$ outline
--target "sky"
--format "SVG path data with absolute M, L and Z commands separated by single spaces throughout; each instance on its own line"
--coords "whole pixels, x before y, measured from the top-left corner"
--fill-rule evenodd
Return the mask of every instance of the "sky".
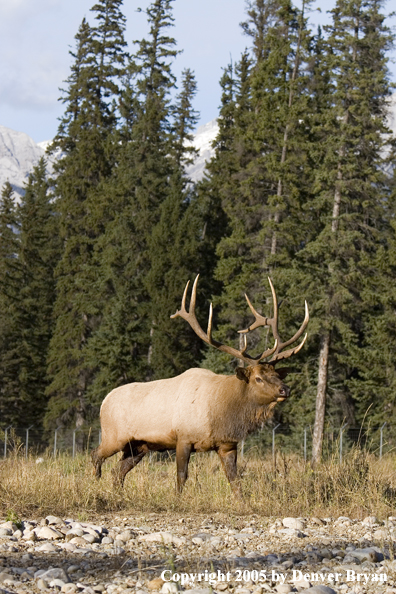
M 56 133 L 63 106 L 59 99 L 63 81 L 68 77 L 71 61 L 69 50 L 75 47 L 75 35 L 84 16 L 93 25 L 94 19 L 90 10 L 96 0 L 0 0 L 0 125 L 26 133 L 37 142 L 51 139 Z M 242 52 L 249 44 L 249 39 L 243 34 L 239 24 L 245 17 L 245 0 L 174 0 L 175 25 L 171 33 L 176 38 L 179 50 L 184 50 L 177 58 L 174 67 L 174 72 L 178 77 L 184 68 L 191 68 L 195 73 L 198 89 L 194 107 L 200 112 L 199 126 L 217 117 L 220 100 L 219 80 L 224 67 L 232 60 L 238 60 Z M 151 0 L 124 0 L 123 11 L 127 19 L 126 39 L 132 50 L 132 41 L 144 37 L 147 31 L 146 15 L 136 9 L 145 9 Z M 324 22 L 328 19 L 326 12 L 332 7 L 334 0 L 318 0 L 314 6 L 322 11 L 312 10 L 313 23 Z M 393 80 L 396 81 L 396 67 L 394 62 L 391 66 Z M 396 51 L 391 56 L 396 60 Z M 396 25 L 395 18 L 390 24 Z

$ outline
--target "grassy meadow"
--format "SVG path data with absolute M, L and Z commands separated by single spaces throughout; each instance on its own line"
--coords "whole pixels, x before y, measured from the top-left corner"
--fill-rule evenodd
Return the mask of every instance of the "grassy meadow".
M 346 515 L 352 518 L 361 518 L 371 514 L 383 519 L 396 513 L 396 456 L 389 454 L 381 458 L 355 448 L 347 454 L 341 464 L 336 456 L 327 460 L 314 470 L 298 456 L 278 456 L 275 469 L 271 457 L 260 458 L 248 453 L 239 464 L 240 477 L 245 499 L 240 502 L 233 498 L 216 453 L 193 455 L 189 466 L 189 479 L 180 498 L 175 494 L 176 466 L 173 456 L 148 456 L 127 475 L 124 488 L 113 488 L 111 470 L 117 462 L 116 456 L 104 464 L 102 480 L 98 481 L 93 477 L 93 469 L 88 453 L 79 454 L 73 459 L 70 455 L 48 456 L 38 463 L 33 455 L 26 459 L 22 452 L 15 451 L 0 463 L 0 519 L 12 513 L 22 518 L 36 518 L 51 514 L 87 519 L 99 514 L 116 512 L 145 513 L 177 512 L 186 514 L 219 512 L 239 515 L 256 513 L 265 516 L 335 516 Z

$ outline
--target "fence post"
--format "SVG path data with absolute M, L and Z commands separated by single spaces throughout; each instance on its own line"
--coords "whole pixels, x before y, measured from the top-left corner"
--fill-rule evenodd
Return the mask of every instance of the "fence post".
M 28 456 L 28 452 L 29 438 L 29 433 L 30 429 L 35 425 L 30 425 L 26 430 L 26 436 L 25 453 L 25 457 L 27 460 Z
M 56 457 L 57 445 L 57 433 L 61 428 L 62 427 L 57 427 L 54 432 L 54 449 L 53 453 L 54 457 Z
M 76 437 L 75 439 L 76 432 L 80 431 L 80 429 L 77 429 L 73 430 L 73 449 L 72 456 L 74 460 L 75 455 L 76 445 Z
M 5 430 L 4 450 L 4 459 L 6 458 L 7 452 L 7 438 L 8 430 L 13 428 L 12 427 L 10 424 Z
M 383 443 L 383 432 L 384 428 L 387 423 L 388 422 L 384 422 L 380 430 L 380 452 L 379 456 L 381 460 L 382 457 Z
M 272 432 L 272 449 L 273 465 L 275 471 L 276 462 L 275 464 L 275 433 L 277 429 L 280 425 L 280 423 L 278 423 L 274 428 Z
M 307 431 L 308 427 L 304 427 L 304 461 L 306 464 L 307 460 Z
M 340 453 L 339 451 L 340 464 L 342 463 L 342 459 L 343 443 L 343 434 L 344 430 L 348 424 L 347 422 L 345 425 L 341 427 L 340 432 Z

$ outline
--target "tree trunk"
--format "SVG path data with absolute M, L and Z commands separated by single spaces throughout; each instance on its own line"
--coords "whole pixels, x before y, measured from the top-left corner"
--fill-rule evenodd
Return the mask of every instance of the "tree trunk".
M 326 395 L 328 366 L 330 339 L 330 333 L 328 330 L 322 338 L 319 359 L 318 382 L 317 386 L 316 407 L 314 430 L 313 437 L 312 460 L 312 465 L 315 466 L 320 462 L 322 451 L 325 413 Z

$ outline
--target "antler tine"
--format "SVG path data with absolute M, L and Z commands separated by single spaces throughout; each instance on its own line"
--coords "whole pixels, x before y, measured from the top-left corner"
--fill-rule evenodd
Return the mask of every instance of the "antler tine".
M 208 321 L 207 334 L 209 341 L 210 344 L 212 344 L 212 324 L 213 312 L 213 308 L 212 303 L 210 303 L 209 312 L 209 317 Z
M 255 318 L 255 322 L 248 327 L 248 328 L 241 330 L 238 331 L 238 333 L 245 334 L 261 326 L 267 326 L 268 324 L 268 318 L 264 317 L 256 311 L 256 310 L 253 306 L 247 294 L 245 294 L 245 297 L 249 306 L 249 307 L 253 314 Z
M 273 363 L 280 361 L 298 353 L 301 350 L 305 343 L 308 335 L 308 333 L 306 333 L 303 339 L 300 344 L 296 347 L 283 352 L 281 352 L 277 354 L 272 358 L 270 362 Z
M 195 311 L 196 299 L 197 285 L 199 277 L 199 275 L 198 273 L 194 281 L 192 291 L 190 302 L 190 310 L 189 308 L 190 313 L 194 314 Z
M 304 344 L 307 337 L 307 333 L 302 342 L 297 347 L 288 350 L 281 353 L 283 349 L 289 346 L 299 339 L 305 330 L 308 324 L 309 320 L 309 311 L 307 302 L 305 300 L 305 316 L 302 324 L 296 333 L 288 340 L 284 342 L 279 344 L 279 348 L 276 350 L 271 362 L 274 363 L 298 353 Z

